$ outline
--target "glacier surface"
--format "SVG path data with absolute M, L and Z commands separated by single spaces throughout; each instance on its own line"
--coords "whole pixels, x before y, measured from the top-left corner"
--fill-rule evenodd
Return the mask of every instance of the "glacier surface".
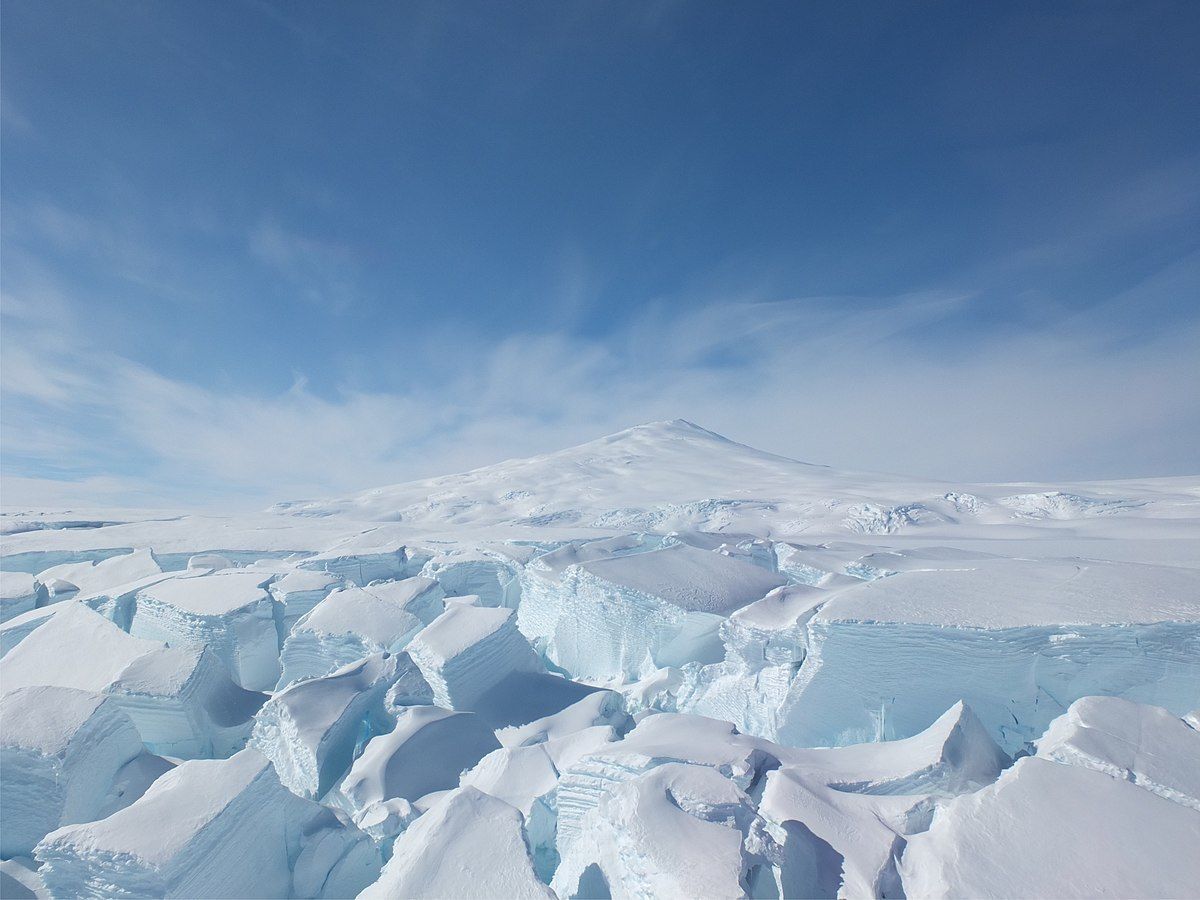
M 1200 870 L 1200 479 L 1180 478 L 1073 484 L 952 484 L 830 469 L 760 452 L 680 420 L 640 426 L 568 450 L 331 500 L 285 501 L 263 513 L 228 516 L 90 511 L 87 529 L 76 514 L 23 512 L 6 517 L 0 566 L 0 895 L 97 897 L 832 897 L 1191 896 Z

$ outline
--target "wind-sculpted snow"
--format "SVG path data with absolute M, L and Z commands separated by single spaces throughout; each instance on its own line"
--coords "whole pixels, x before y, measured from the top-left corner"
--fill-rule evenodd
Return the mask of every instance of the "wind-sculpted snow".
M 1183 897 L 1193 895 L 1200 876 L 1200 809 L 1173 801 L 1094 764 L 1098 759 L 1117 768 L 1129 748 L 1119 748 L 1116 759 L 1093 757 L 1083 766 L 1060 754 L 1052 761 L 1041 754 L 1020 760 L 993 785 L 954 800 L 936 813 L 929 831 L 910 838 L 900 866 L 906 895 L 936 897 L 1009 897 L 1034 895 L 1064 897 Z M 1147 751 L 1170 751 L 1152 735 L 1139 739 Z M 1174 761 L 1184 779 L 1195 764 L 1195 755 Z M 1122 730 L 1133 731 L 1141 712 L 1131 705 L 1123 711 L 1134 717 Z
M 1135 784 L 1160 796 L 1200 811 L 1200 731 L 1160 707 L 1137 704 L 1111 697 L 1087 697 L 1075 702 L 1065 714 L 1056 719 L 1036 745 L 1038 756 L 1057 762 L 1093 769 Z
M 1082 484 L 962 485 L 838 471 L 759 452 L 682 421 L 644 425 L 572 449 L 331 501 L 287 502 L 256 516 L 22 512 L 5 521 L 0 571 L 0 896 L 725 897 L 1192 896 L 1200 875 L 1200 480 L 1180 478 Z
M 370 817 L 377 807 L 398 798 L 414 803 L 429 794 L 457 787 L 460 774 L 476 765 L 484 756 L 500 746 L 492 730 L 473 713 L 451 711 L 433 706 L 414 706 L 403 710 L 397 717 L 396 725 L 389 733 L 373 736 L 338 787 L 339 803 L 356 818 Z
M 902 897 L 896 865 L 909 836 L 925 831 L 935 810 L 948 797 L 970 793 L 994 781 L 1010 760 L 993 742 L 970 710 L 958 703 L 926 730 L 906 740 L 782 753 L 783 766 L 767 774 L 759 810 L 790 863 L 780 871 L 781 890 L 785 896 L 834 896 L 839 883 L 844 896 Z

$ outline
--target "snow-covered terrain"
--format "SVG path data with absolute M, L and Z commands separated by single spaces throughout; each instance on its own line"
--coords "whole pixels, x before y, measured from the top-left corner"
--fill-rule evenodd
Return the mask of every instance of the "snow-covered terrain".
M 757 451 L 680 420 L 640 426 L 564 451 L 337 499 L 282 502 L 262 514 L 231 516 L 103 511 L 6 510 L 0 561 L 0 896 L 341 897 L 833 897 L 1192 896 L 1200 875 L 1200 477 L 1071 484 L 962 485 L 835 470 Z

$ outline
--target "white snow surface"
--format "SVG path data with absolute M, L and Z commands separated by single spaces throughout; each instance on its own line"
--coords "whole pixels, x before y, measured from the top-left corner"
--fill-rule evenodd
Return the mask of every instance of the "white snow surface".
M 646 424 L 566 450 L 331 500 L 285 501 L 257 515 L 11 510 L 0 517 L 0 890 L 6 896 L 348 897 L 820 897 L 1193 896 L 1200 870 L 1200 476 L 1054 484 L 961 484 L 837 470 L 758 451 L 681 420 Z

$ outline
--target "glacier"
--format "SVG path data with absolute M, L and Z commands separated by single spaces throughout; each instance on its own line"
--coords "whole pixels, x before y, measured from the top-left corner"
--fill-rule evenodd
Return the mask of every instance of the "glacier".
M 262 513 L 150 515 L 97 511 L 90 528 L 59 527 L 76 515 L 20 512 L 0 543 L 0 888 L 3 896 L 354 897 L 824 897 L 1185 896 L 1200 879 L 1200 479 L 1016 485 L 954 484 L 830 469 L 763 453 L 681 420 L 643 425 L 567 450 L 331 500 L 285 501 Z

